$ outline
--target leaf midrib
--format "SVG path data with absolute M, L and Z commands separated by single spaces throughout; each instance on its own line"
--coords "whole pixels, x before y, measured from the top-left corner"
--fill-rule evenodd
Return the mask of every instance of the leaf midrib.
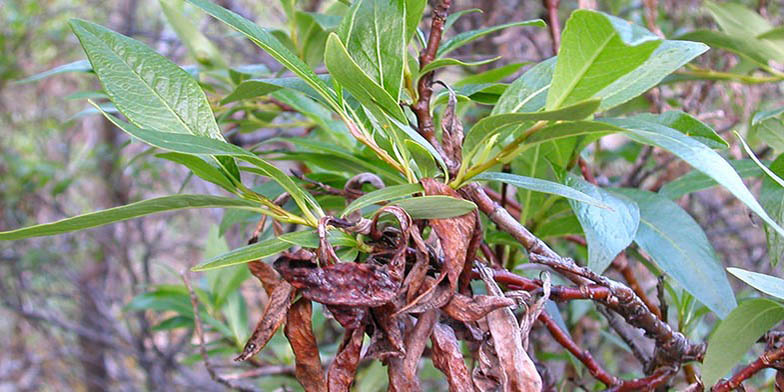
M 588 61 L 585 61 L 582 68 L 578 73 L 577 77 L 573 78 L 568 87 L 561 96 L 554 104 L 553 109 L 560 107 L 576 86 L 587 72 L 589 68 L 593 65 L 595 61 L 611 41 L 618 33 L 613 32 L 600 44 L 598 48 Z
M 111 54 L 118 59 L 129 69 L 131 73 L 139 79 L 145 87 L 146 87 L 161 101 L 163 102 L 165 107 L 169 110 L 184 128 L 192 134 L 199 135 L 196 131 L 187 125 L 184 120 L 169 104 L 166 100 L 135 71 L 125 59 L 120 56 L 102 39 L 83 27 L 80 27 L 89 34 L 95 37 L 97 42 L 106 47 Z M 102 83 L 106 86 L 106 84 L 100 74 L 96 72 Z M 206 132 L 209 137 L 213 137 L 210 132 Z M 137 122 L 129 117 L 130 121 Z M 141 127 L 144 125 L 136 124 Z

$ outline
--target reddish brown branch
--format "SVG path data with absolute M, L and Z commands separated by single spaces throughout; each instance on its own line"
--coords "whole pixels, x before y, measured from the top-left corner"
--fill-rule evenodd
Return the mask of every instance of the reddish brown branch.
M 433 91 L 433 77 L 434 73 L 432 71 L 420 76 L 417 87 L 418 97 L 417 102 L 410 106 L 412 110 L 416 115 L 418 120 L 418 132 L 429 141 L 443 158 L 448 158 L 444 152 L 442 147 L 436 137 L 432 116 L 430 112 L 430 101 Z M 420 55 L 419 62 L 420 70 L 432 62 L 436 57 L 443 33 L 444 26 L 447 16 L 447 12 L 451 4 L 451 0 L 439 0 L 437 4 L 433 8 L 433 13 L 430 32 L 427 44 Z
M 558 17 L 558 9 L 560 0 L 543 0 L 544 6 L 546 7 L 548 16 L 548 24 L 551 37 L 552 46 L 553 54 L 557 54 L 560 46 L 560 38 L 561 32 L 560 25 Z
M 716 384 L 711 390 L 713 392 L 729 392 L 741 386 L 742 382 L 750 378 L 763 369 L 775 367 L 777 361 L 778 362 L 784 360 L 784 346 L 782 346 L 777 349 L 763 353 L 760 357 L 742 369 L 728 380 Z
M 613 265 L 622 275 L 631 288 L 643 302 L 649 310 L 655 314 L 659 319 L 664 321 L 662 314 L 658 306 L 654 304 L 641 286 L 628 262 L 625 252 L 621 252 L 616 258 L 613 263 Z
M 591 375 L 608 386 L 619 385 L 621 381 L 608 373 L 601 367 L 587 350 L 582 350 L 557 324 L 557 323 L 544 312 L 539 315 L 539 321 L 543 323 L 556 341 L 564 347 L 586 366 Z
M 621 392 L 644 391 L 652 391 L 668 382 L 676 373 L 676 369 L 668 367 L 665 367 L 658 370 L 650 376 L 633 380 L 628 380 L 621 383 L 620 385 L 607 389 L 607 392 Z

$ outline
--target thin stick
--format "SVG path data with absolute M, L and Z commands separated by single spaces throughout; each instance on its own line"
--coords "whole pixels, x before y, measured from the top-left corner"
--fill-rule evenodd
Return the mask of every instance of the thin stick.
M 764 353 L 759 357 L 734 375 L 728 380 L 719 383 L 714 386 L 711 391 L 714 392 L 729 392 L 741 386 L 742 382 L 750 378 L 763 369 L 774 367 L 778 361 L 784 360 L 784 346 L 782 346 L 777 349 Z

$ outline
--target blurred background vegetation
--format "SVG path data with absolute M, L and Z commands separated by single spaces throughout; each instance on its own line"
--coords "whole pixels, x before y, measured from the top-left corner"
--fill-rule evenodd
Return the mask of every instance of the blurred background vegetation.
M 253 229 L 253 217 L 225 214 L 214 209 L 154 216 L 69 235 L 0 244 L 0 391 L 51 390 L 224 390 L 206 372 L 192 334 L 192 310 L 179 273 L 212 255 L 243 244 Z M 73 17 L 90 20 L 145 42 L 181 65 L 196 63 L 168 23 L 158 0 L 0 0 L 0 195 L 0 231 L 178 192 L 217 193 L 215 186 L 189 178 L 183 167 L 155 157 L 86 106 L 84 98 L 100 87 L 96 79 L 81 73 L 64 73 L 18 83 L 29 76 L 85 58 L 66 22 Z M 242 266 L 193 276 L 212 333 L 209 347 L 214 366 L 223 372 L 255 372 L 257 388 L 298 390 L 299 386 L 291 377 L 293 356 L 281 335 L 251 364 L 239 367 L 230 360 L 241 348 L 267 297 Z M 698 192 L 680 199 L 705 229 L 726 264 L 769 273 L 763 229 L 739 203 L 718 189 Z M 754 112 L 783 104 L 779 84 L 747 85 L 731 82 L 699 82 L 682 84 L 683 101 L 671 104 L 696 114 L 726 136 L 733 130 L 745 131 Z M 547 30 L 513 28 L 482 38 L 460 49 L 455 57 L 469 59 L 487 55 L 500 55 L 504 64 L 535 62 L 553 55 Z M 457 22 L 455 32 L 546 16 L 541 1 L 503 0 L 455 0 L 451 11 L 479 8 L 485 12 L 466 15 Z M 625 353 L 617 339 L 603 330 L 599 316 L 577 323 L 589 308 L 576 301 L 567 321 L 576 340 L 585 342 L 612 373 L 623 375 Z M 233 64 L 262 64 L 273 71 L 281 67 L 251 44 L 187 6 L 184 11 Z M 703 11 L 699 0 L 659 0 L 657 25 L 667 37 L 699 28 L 715 28 L 715 22 Z M 278 1 L 222 0 L 216 2 L 268 27 L 282 26 L 286 16 Z M 597 170 L 606 176 L 616 176 L 632 165 L 640 149 L 608 148 L 611 153 L 597 161 Z M 645 26 L 643 0 L 611 0 L 594 2 L 599 9 Z M 314 310 L 316 334 L 327 358 L 334 352 L 340 336 L 336 324 Z M 384 389 L 387 375 L 378 361 L 361 369 L 356 390 L 371 391 Z M 300 127 L 280 128 L 263 126 L 237 135 L 233 141 L 248 146 L 282 132 L 292 136 L 305 131 Z M 767 17 L 775 25 L 782 24 L 782 5 L 780 1 L 748 0 L 741 2 Z M 712 50 L 697 61 L 713 64 L 713 69 L 730 69 L 738 63 L 736 57 Z M 673 179 L 688 171 L 664 155 L 651 158 Z M 430 362 L 420 373 L 432 390 L 446 389 Z M 579 364 L 566 362 L 555 378 L 580 377 Z M 303 0 L 299 6 L 307 10 L 326 9 L 329 1 Z M 656 277 L 641 269 L 642 283 L 650 292 L 656 284 Z M 578 5 L 578 1 L 561 1 L 561 21 Z M 482 66 L 441 76 L 446 79 L 486 70 Z M 525 67 L 512 67 L 504 80 L 513 80 Z M 551 359 L 563 359 L 567 356 L 554 345 Z M 740 160 L 742 150 L 735 144 L 729 154 Z M 710 326 L 695 325 L 704 337 Z M 770 158 L 770 146 L 758 154 Z M 646 107 L 648 97 L 634 102 Z M 751 180 L 752 190 L 760 185 Z

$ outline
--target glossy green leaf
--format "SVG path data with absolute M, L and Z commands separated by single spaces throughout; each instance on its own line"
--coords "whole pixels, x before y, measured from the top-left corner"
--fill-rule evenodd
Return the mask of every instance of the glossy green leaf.
M 450 13 L 447 18 L 444 24 L 444 32 L 448 31 L 454 24 L 460 18 L 465 15 L 471 13 L 483 13 L 482 9 L 476 8 L 471 9 L 467 9 L 454 12 Z
M 95 24 L 80 20 L 72 20 L 71 24 L 107 94 L 120 111 L 133 123 L 140 127 L 151 128 L 164 132 L 206 136 L 219 140 L 224 140 L 222 134 L 216 123 L 205 94 L 194 79 L 186 72 L 172 62 L 142 43 Z
M 314 237 L 318 243 L 318 236 L 314 230 L 310 230 L 291 233 L 287 233 L 277 237 L 238 248 L 223 254 L 211 258 L 192 268 L 192 271 L 204 271 L 231 266 L 265 258 L 281 252 L 293 246 L 294 244 L 311 239 Z
M 763 181 L 760 193 L 760 202 L 765 209 L 779 225 L 784 225 L 784 189 L 777 181 L 773 180 L 770 176 L 766 176 Z M 766 227 L 766 233 L 768 248 L 768 253 L 771 263 L 776 264 L 784 257 L 784 238 L 773 230 Z M 784 155 L 780 155 L 770 166 L 770 170 L 775 175 L 781 178 L 784 178 Z
M 157 154 L 156 156 L 162 158 L 184 165 L 195 175 L 214 184 L 218 185 L 230 192 L 234 192 L 237 188 L 230 179 L 225 176 L 221 171 L 199 157 L 192 155 L 173 152 Z
M 220 140 L 193 135 L 168 133 L 139 128 L 108 114 L 103 114 L 120 129 L 146 143 L 155 147 L 181 153 L 188 154 L 210 155 L 235 157 L 255 165 L 267 176 L 279 183 L 291 196 L 303 212 L 314 221 L 318 220 L 310 212 L 315 211 L 317 215 L 323 216 L 323 212 L 313 197 L 293 182 L 293 180 L 279 169 L 248 151 L 240 147 Z
M 348 205 L 341 214 L 343 217 L 348 215 L 352 212 L 377 203 L 384 202 L 408 196 L 418 192 L 422 192 L 422 186 L 419 184 L 401 184 L 403 185 L 390 186 L 368 193 L 358 198 Z
M 531 63 L 528 62 L 520 62 L 518 63 L 511 63 L 503 66 L 491 68 L 489 70 L 467 76 L 459 80 L 453 84 L 453 87 L 467 87 L 470 85 L 478 85 L 498 83 L 517 72 L 522 67 Z M 485 87 L 480 87 L 481 89 Z
M 641 143 L 654 145 L 671 152 L 678 157 L 709 176 L 723 186 L 780 234 L 784 235 L 784 230 L 768 215 L 743 182 L 741 178 L 723 158 L 714 151 L 705 145 L 677 131 L 659 124 L 642 121 L 638 119 L 608 119 L 602 121 L 624 128 L 624 133 L 636 141 Z
M 366 74 L 350 56 L 345 47 L 336 34 L 332 33 L 327 40 L 325 55 L 325 65 L 334 79 L 364 105 L 376 105 L 399 121 L 407 122 L 405 116 L 396 99 L 392 97 L 389 93 Z
M 764 293 L 784 301 L 784 279 L 769 275 L 732 267 L 730 267 L 726 270 L 739 279 L 756 289 Z
M 496 57 L 472 62 L 467 62 L 452 58 L 445 58 L 437 59 L 430 63 L 420 70 L 420 75 L 423 75 L 427 73 L 435 70 L 441 68 L 449 66 L 476 66 L 490 63 L 497 60 L 501 58 L 500 56 Z
M 527 112 L 536 112 L 544 108 L 556 63 L 557 58 L 553 57 L 535 65 L 524 73 L 507 88 L 499 99 L 492 111 L 493 115 L 506 113 Z
M 187 0 L 191 3 L 240 32 L 268 53 L 285 67 L 304 80 L 320 95 L 321 95 L 333 110 L 340 111 L 335 94 L 305 63 L 282 44 L 269 32 L 265 29 L 235 13 L 206 0 Z
M 640 221 L 640 210 L 632 200 L 598 187 L 570 174 L 566 179 L 566 184 L 610 206 L 611 209 L 601 208 L 589 204 L 568 200 L 584 231 L 588 247 L 588 267 L 595 272 L 601 273 L 612 263 L 613 259 L 633 241 L 637 232 Z
M 642 190 L 632 189 L 614 189 L 613 192 L 619 193 L 633 200 L 639 208 L 640 224 L 634 239 L 637 244 L 654 260 L 656 264 L 682 287 L 714 312 L 721 318 L 726 317 L 737 304 L 723 267 L 706 235 L 696 221 L 677 204 L 663 196 Z
M 337 30 L 337 34 L 353 60 L 366 75 L 389 94 L 396 103 L 399 99 L 403 81 L 403 72 L 406 53 L 406 0 L 355 0 Z
M 407 45 L 415 34 L 424 13 L 427 4 L 427 0 L 406 0 L 406 29 L 405 44 Z
M 205 136 L 218 140 L 224 140 L 222 133 L 215 120 L 207 98 L 196 80 L 181 68 L 142 43 L 90 22 L 74 19 L 70 23 L 106 93 L 117 108 L 130 122 L 140 127 L 156 129 L 162 132 Z M 239 172 L 233 160 L 225 158 L 218 161 L 235 178 L 239 178 Z
M 79 60 L 73 62 L 61 65 L 46 71 L 35 74 L 23 79 L 14 82 L 14 84 L 24 84 L 38 81 L 54 75 L 73 72 L 84 73 L 92 72 L 92 67 L 88 60 Z
M 223 68 L 228 66 L 223 57 L 215 46 L 198 30 L 197 25 L 183 13 L 184 0 L 159 0 L 162 9 L 167 20 L 180 39 L 187 48 L 193 58 L 200 63 L 209 66 Z
M 610 209 L 612 208 L 600 200 L 574 188 L 555 182 L 532 177 L 527 177 L 509 173 L 495 172 L 485 172 L 473 178 L 476 180 L 481 180 L 498 181 L 523 189 L 560 196 L 576 201 L 589 204 L 599 208 Z
M 64 219 L 51 223 L 37 225 L 4 232 L 0 232 L 0 240 L 16 240 L 33 237 L 48 236 L 86 229 L 112 223 L 161 212 L 191 208 L 230 208 L 250 210 L 261 212 L 263 207 L 258 203 L 245 200 L 206 195 L 173 195 L 141 201 L 122 206 L 85 214 L 74 217 Z
M 684 195 L 713 187 L 719 185 L 713 178 L 697 170 L 694 170 L 672 181 L 667 183 L 660 189 L 658 193 L 663 196 L 672 199 L 678 199 Z M 751 160 L 732 160 L 728 162 L 741 178 L 755 177 L 763 174 L 757 165 Z
M 547 27 L 544 21 L 540 19 L 532 20 L 515 22 L 464 32 L 458 34 L 440 45 L 439 49 L 437 53 L 437 57 L 442 57 L 448 53 L 477 39 L 489 34 L 511 27 L 522 26 L 526 26 Z
M 404 199 L 392 202 L 391 204 L 396 205 L 402 208 L 414 219 L 444 219 L 463 215 L 476 209 L 476 205 L 469 201 L 441 195 L 436 195 L 432 196 L 424 196 Z
M 732 35 L 757 35 L 762 34 L 770 30 L 773 26 L 764 18 L 752 10 L 739 4 L 731 2 L 718 3 L 711 1 L 705 1 L 705 6 L 716 20 L 722 30 Z
M 522 124 L 529 124 L 534 121 L 581 120 L 593 114 L 598 107 L 600 102 L 597 100 L 588 100 L 566 107 L 550 111 L 545 111 L 529 113 L 511 113 L 492 115 L 479 120 L 470 130 L 466 136 L 463 143 L 463 151 L 467 156 L 475 150 L 484 141 L 496 134 L 501 133 L 505 128 Z
M 749 37 L 741 36 L 734 36 L 722 32 L 709 30 L 697 30 L 677 37 L 682 40 L 695 41 L 701 42 L 715 49 L 723 49 L 744 57 L 763 67 L 768 67 L 768 61 L 778 57 L 777 53 L 771 49 L 767 43 Z
M 725 149 L 729 147 L 729 144 L 709 126 L 687 113 L 680 111 L 669 111 L 659 114 L 640 114 L 633 117 L 646 121 L 660 124 L 676 130 L 699 141 L 708 146 L 715 149 Z
M 573 13 L 566 24 L 551 87 L 548 94 L 546 108 L 555 109 L 593 97 L 602 98 L 601 110 L 605 110 L 625 102 L 643 93 L 658 83 L 664 78 L 707 49 L 706 45 L 681 41 L 664 41 L 646 30 L 614 17 L 590 10 L 578 10 Z
M 743 302 L 724 319 L 713 332 L 708 341 L 708 345 L 702 367 L 702 380 L 706 389 L 710 389 L 717 381 L 731 371 L 734 366 L 742 359 L 744 355 L 764 333 L 784 319 L 784 305 L 768 299 L 752 299 Z

